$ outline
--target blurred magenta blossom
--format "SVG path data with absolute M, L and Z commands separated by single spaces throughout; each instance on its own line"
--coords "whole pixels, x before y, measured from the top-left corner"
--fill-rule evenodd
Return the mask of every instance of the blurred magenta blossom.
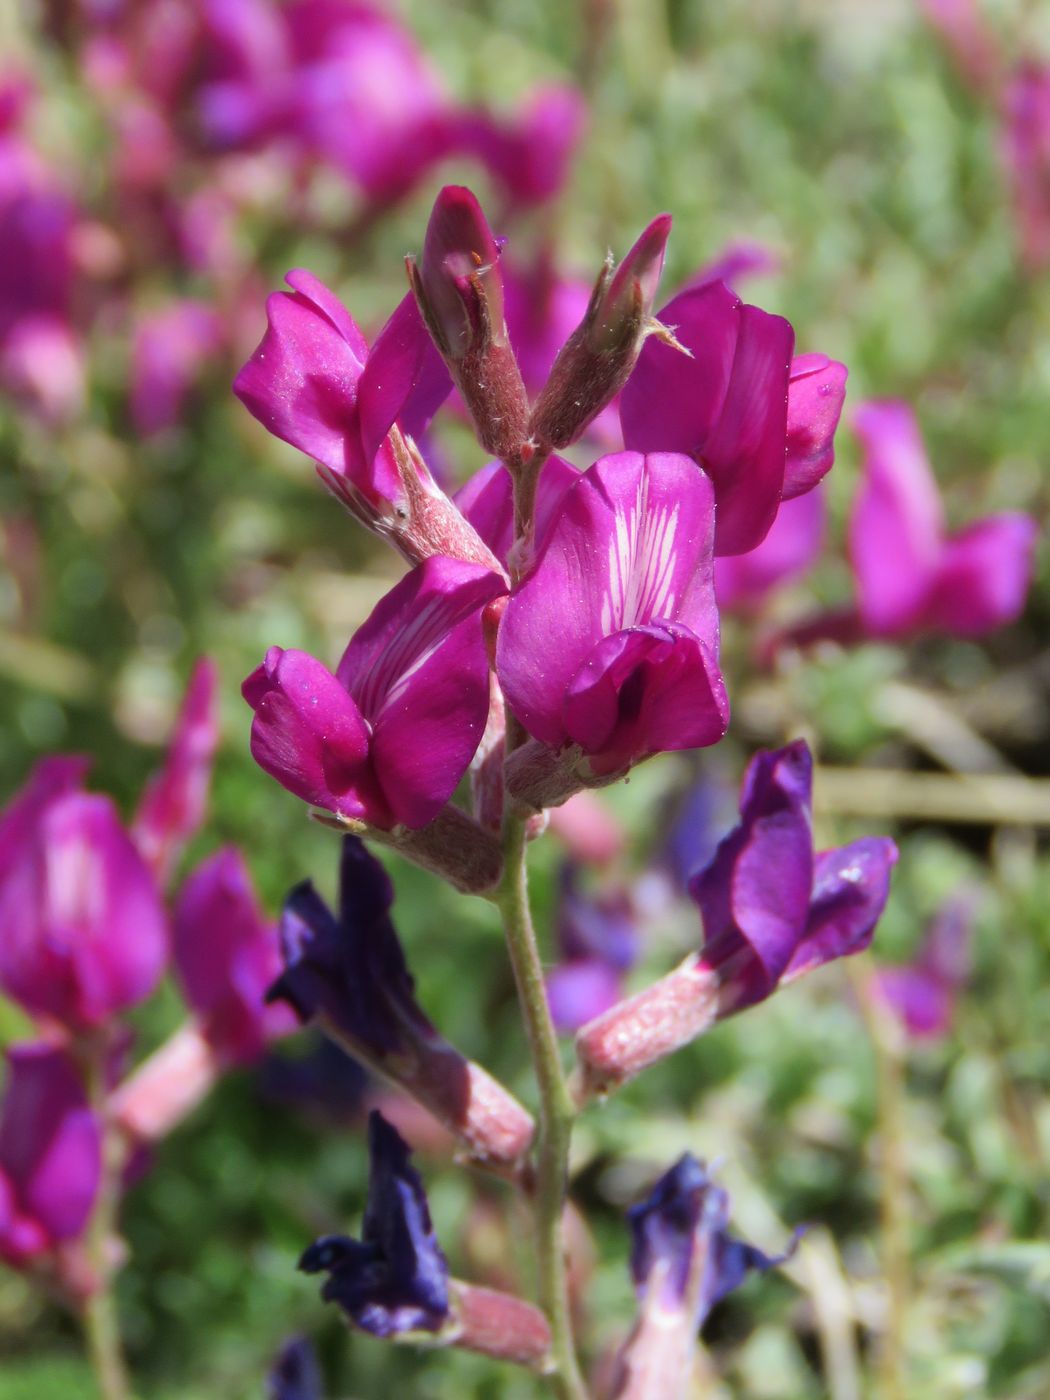
M 852 508 L 849 532 L 851 560 L 857 584 L 860 621 L 869 637 L 895 637 L 936 630 L 963 637 L 979 635 L 1016 619 L 1023 607 L 1032 575 L 1037 527 L 1031 517 L 1011 511 L 979 519 L 955 534 L 946 532 L 941 501 L 912 410 L 900 401 L 862 403 L 854 412 L 853 424 L 864 449 L 861 484 Z
M 1003 159 L 1010 181 L 1016 230 L 1022 264 L 1032 274 L 1045 270 L 1050 263 L 1050 62 L 1025 59 L 1010 75 L 1003 94 L 1003 123 L 1002 146 Z
M 933 1041 L 945 1038 L 950 1032 L 957 998 L 971 975 L 971 948 L 975 901 L 972 895 L 953 898 L 945 903 L 930 922 L 915 958 L 909 963 L 879 967 L 874 977 L 873 988 L 878 998 L 900 1022 L 909 1036 L 916 1040 Z

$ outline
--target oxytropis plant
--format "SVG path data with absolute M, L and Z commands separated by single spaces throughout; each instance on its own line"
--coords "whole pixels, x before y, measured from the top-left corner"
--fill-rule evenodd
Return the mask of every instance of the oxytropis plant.
M 450 1279 L 405 1142 L 378 1115 L 370 1123 L 372 1182 L 361 1240 L 329 1236 L 306 1249 L 301 1267 L 330 1275 L 324 1289 L 356 1325 L 381 1335 L 465 1346 L 534 1367 L 566 1398 L 588 1395 L 572 1332 L 564 1234 L 570 1137 L 579 1112 L 722 1018 L 756 1006 L 789 980 L 868 944 L 886 899 L 896 848 L 883 837 L 814 852 L 811 819 L 812 757 L 803 741 L 755 757 L 744 780 L 739 821 L 691 883 L 704 927 L 699 949 L 656 984 L 610 1007 L 576 1034 L 576 1068 L 566 1074 L 548 1003 L 529 899 L 525 857 L 552 809 L 583 789 L 613 784 L 656 753 L 717 745 L 730 723 L 714 586 L 715 557 L 746 554 L 761 544 L 784 502 L 809 492 L 830 469 L 847 370 L 824 355 L 795 356 L 791 324 L 743 302 L 721 281 L 700 280 L 653 314 L 672 219 L 656 217 L 617 267 L 607 258 L 583 315 L 530 402 L 506 326 L 501 247 L 470 190 L 447 186 L 437 197 L 419 259 L 408 259 L 410 291 L 370 347 L 339 298 L 304 270 L 269 299 L 267 334 L 236 380 L 236 393 L 268 429 L 314 458 L 323 482 L 361 523 L 394 545 L 411 567 L 353 636 L 334 671 L 305 652 L 273 646 L 242 688 L 253 713 L 251 752 L 265 770 L 346 835 L 337 912 L 305 885 L 291 893 L 281 924 L 285 971 L 271 991 L 437 1115 L 474 1161 L 506 1177 L 529 1199 L 534 1223 L 539 1306 Z M 484 1071 L 454 1051 L 421 1010 L 391 921 L 391 883 L 360 840 L 392 848 L 464 892 L 491 901 L 501 914 L 537 1083 L 538 1121 Z M 726 1236 L 726 1198 L 688 1157 L 670 1171 L 634 1220 L 639 1318 L 616 1363 L 594 1382 L 613 1396 L 665 1396 L 686 1384 L 698 1326 L 709 1307 L 766 1257 Z M 454 387 L 491 461 L 450 500 L 435 480 L 421 448 L 431 418 Z M 624 447 L 580 469 L 560 452 L 582 457 L 590 424 L 617 402 Z

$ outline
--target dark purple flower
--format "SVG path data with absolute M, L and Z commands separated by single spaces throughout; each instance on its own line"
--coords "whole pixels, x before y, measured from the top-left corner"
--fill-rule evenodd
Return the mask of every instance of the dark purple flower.
M 168 936 L 165 916 L 155 879 L 123 827 L 112 800 L 80 789 L 87 761 L 73 757 L 52 757 L 37 764 L 27 784 L 0 815 L 0 987 L 32 1015 L 51 1018 L 76 1031 L 98 1028 L 116 1014 L 145 999 L 159 980 L 168 957 Z
M 418 1330 L 438 1332 L 450 1316 L 448 1265 L 434 1234 L 422 1181 L 410 1162 L 410 1148 L 376 1110 L 369 1116 L 369 1189 L 360 1241 L 344 1236 L 322 1236 L 304 1252 L 297 1266 L 306 1273 L 328 1273 L 321 1295 L 324 1300 L 337 1303 L 354 1325 L 381 1338 Z
M 245 680 L 241 691 L 255 712 L 251 737 L 252 754 L 261 767 L 303 800 L 376 826 L 420 828 L 433 820 L 448 801 L 476 751 L 489 712 L 489 671 L 482 626 L 482 607 L 504 590 L 503 578 L 482 566 L 435 555 L 411 571 L 378 605 L 350 642 L 335 674 L 305 652 L 272 647 L 263 665 Z
M 93 1207 L 101 1175 L 101 1130 L 97 1119 L 88 1107 L 84 1089 L 73 1062 L 61 1051 L 45 1044 L 26 1044 L 7 1048 L 8 1080 L 0 1121 L 0 1256 L 15 1266 L 81 1235 Z
M 499 629 L 496 668 L 509 705 L 532 737 L 578 771 L 577 787 L 595 779 L 607 781 L 656 752 L 714 744 L 725 733 L 729 708 L 718 663 L 718 621 L 712 582 L 713 494 L 709 478 L 685 455 L 626 453 L 602 458 L 565 490 L 539 546 L 535 566 L 513 593 Z
M 912 410 L 903 402 L 887 401 L 860 404 L 852 420 L 864 447 L 861 486 L 853 506 L 850 523 L 850 556 L 857 584 L 860 619 L 869 636 L 901 637 L 926 630 L 943 631 L 956 636 L 975 636 L 1016 619 L 1023 607 L 1031 578 L 1037 527 L 1032 518 L 1016 512 L 988 516 L 951 535 L 946 533 L 941 502 Z
M 293 1337 L 284 1344 L 269 1374 L 267 1386 L 267 1400 L 322 1400 L 322 1381 L 320 1368 L 316 1353 L 310 1341 L 304 1337 Z
M 213 761 L 219 743 L 218 690 L 218 668 L 212 658 L 202 657 L 193 669 L 176 721 L 164 764 L 146 784 L 131 830 L 136 845 L 162 884 L 166 882 L 186 845 L 204 821 Z
M 691 880 L 690 891 L 701 910 L 705 935 L 700 965 L 719 974 L 724 1015 L 766 998 L 781 984 L 841 956 L 860 951 L 868 945 L 888 896 L 890 872 L 898 856 L 894 843 L 886 838 L 863 838 L 847 846 L 813 854 L 811 816 L 812 759 L 806 743 L 799 741 L 780 750 L 759 752 L 749 766 L 742 789 L 740 822 L 721 842 L 709 866 Z
M 304 1022 L 316 1018 L 326 1032 L 356 1059 L 417 1099 L 480 1158 L 507 1166 L 517 1163 L 527 1150 L 533 1135 L 533 1121 L 516 1100 L 478 1066 L 462 1057 L 436 1030 L 416 1001 L 414 984 L 390 915 L 394 891 L 383 867 L 354 836 L 343 841 L 338 918 L 333 914 L 308 881 L 294 889 L 288 898 L 279 928 L 286 969 L 268 993 L 268 1000 L 285 1000 Z
M 763 1272 L 785 1261 L 790 1253 L 772 1257 L 728 1234 L 729 1197 L 711 1181 L 703 1163 L 687 1153 L 657 1182 L 649 1198 L 627 1212 L 632 1235 L 631 1270 L 638 1298 L 638 1316 L 633 1330 L 618 1357 L 610 1393 L 614 1400 L 677 1394 L 693 1369 L 697 1334 L 713 1307 L 741 1284 L 750 1271 Z
M 224 1064 L 246 1063 L 259 1059 L 270 1040 L 292 1029 L 294 1021 L 285 1008 L 265 1005 L 265 995 L 282 968 L 276 926 L 262 915 L 244 859 L 236 848 L 227 846 L 203 862 L 188 876 L 179 894 L 174 913 L 174 964 L 188 1004 L 198 1019 L 203 1033 Z

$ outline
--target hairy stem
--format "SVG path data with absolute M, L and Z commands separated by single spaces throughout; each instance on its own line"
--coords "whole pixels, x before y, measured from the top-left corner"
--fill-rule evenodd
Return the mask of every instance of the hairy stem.
M 107 1106 L 106 1063 L 110 1049 L 101 1036 L 87 1047 L 84 1059 L 85 1079 L 89 1101 L 102 1126 L 102 1170 L 97 1197 L 85 1238 L 87 1254 L 93 1277 L 93 1289 L 82 1304 L 81 1320 L 90 1361 L 102 1400 L 129 1400 L 131 1390 L 124 1359 L 113 1286 L 114 1274 L 110 1246 L 115 1229 L 124 1152 L 122 1137 L 109 1116 Z
M 504 831 L 504 878 L 497 894 L 540 1094 L 539 1132 L 537 1141 L 535 1186 L 533 1195 L 540 1302 L 551 1324 L 552 1356 L 557 1369 L 550 1378 L 557 1394 L 564 1400 L 586 1400 L 587 1393 L 576 1358 L 568 1298 L 563 1219 L 568 1179 L 568 1157 L 575 1110 L 562 1066 L 556 1034 L 549 1013 L 541 964 L 533 927 L 527 889 L 525 817 L 508 811 Z

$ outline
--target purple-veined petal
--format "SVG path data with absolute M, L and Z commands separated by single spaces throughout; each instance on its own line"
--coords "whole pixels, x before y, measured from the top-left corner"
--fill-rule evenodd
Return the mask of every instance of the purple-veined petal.
M 565 492 L 544 537 L 534 569 L 512 596 L 500 628 L 497 649 L 497 669 L 510 705 L 532 736 L 556 748 L 569 738 L 563 702 L 571 682 L 600 641 L 628 628 L 669 621 L 682 622 L 717 658 L 718 626 L 713 594 L 711 548 L 713 528 L 712 484 L 691 459 L 678 454 L 625 452 L 600 459 Z
M 337 672 L 372 728 L 371 749 L 373 771 L 398 822 L 419 828 L 434 817 L 453 792 L 473 756 L 483 732 L 489 705 L 489 673 L 481 620 L 482 606 L 505 590 L 504 580 L 484 567 L 434 555 L 407 575 L 379 604 L 348 645 Z
M 848 373 L 846 366 L 824 355 L 810 353 L 792 359 L 788 389 L 787 428 L 787 453 L 783 491 L 784 501 L 808 493 L 827 474 L 834 462 L 834 436 L 844 403 Z
M 958 636 L 976 636 L 1016 620 L 1023 609 L 1034 569 L 1033 553 L 1039 529 L 1033 519 L 1021 513 L 1004 513 L 977 521 L 946 541 L 927 606 L 927 624 Z
M 598 773 L 616 772 L 656 752 L 707 746 L 723 737 L 728 723 L 728 703 L 717 661 L 688 629 L 679 625 L 633 627 L 602 639 L 587 657 L 566 688 L 563 710 L 565 729 L 571 739 L 592 756 L 592 768 Z
M 850 558 L 857 582 L 859 605 L 865 627 L 874 635 L 889 635 L 908 630 L 919 623 L 940 562 L 943 545 L 943 517 L 939 496 L 912 410 L 902 402 L 888 401 L 860 404 L 853 417 L 853 425 L 864 447 L 862 484 L 855 499 L 849 525 Z
M 255 712 L 251 734 L 251 751 L 257 763 L 286 788 L 304 800 L 349 816 L 362 817 L 369 813 L 367 762 L 370 731 L 358 708 L 341 683 L 318 660 L 301 651 L 271 647 L 263 664 L 244 681 L 242 693 Z
M 815 858 L 811 904 L 804 934 L 783 974 L 783 980 L 787 982 L 836 958 L 861 951 L 869 944 L 888 897 L 891 871 L 899 856 L 895 844 L 889 838 L 863 838 L 846 846 L 818 854 Z

